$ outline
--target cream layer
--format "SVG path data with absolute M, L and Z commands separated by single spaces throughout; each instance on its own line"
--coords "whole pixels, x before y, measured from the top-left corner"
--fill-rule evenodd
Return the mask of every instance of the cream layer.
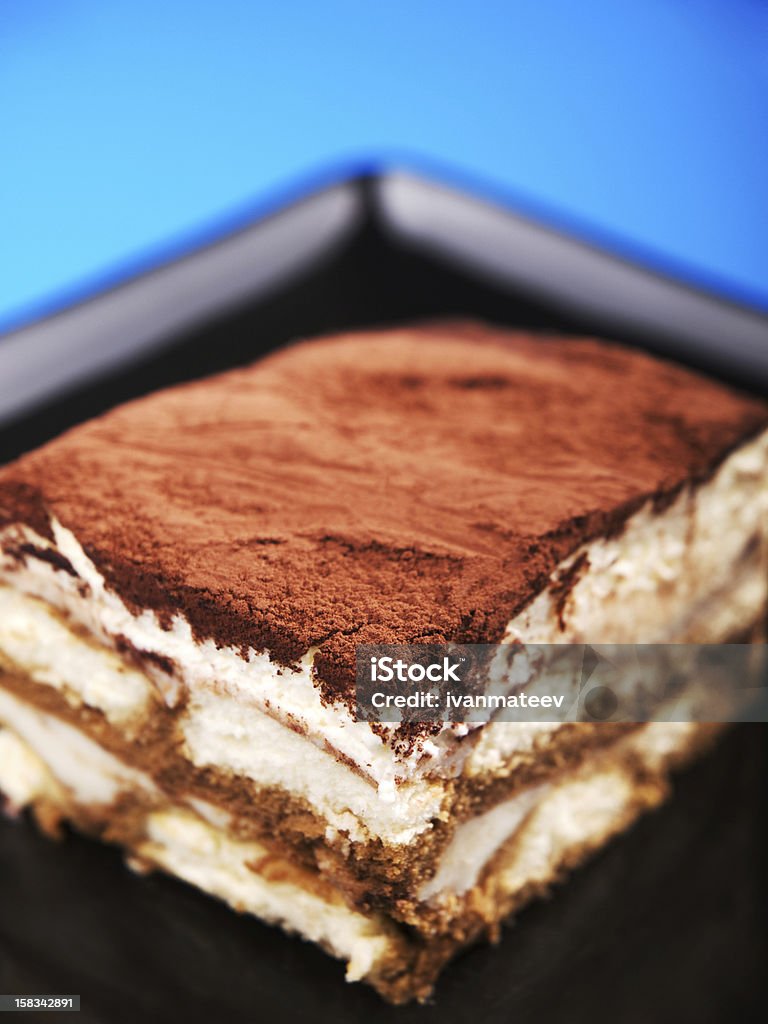
M 545 882 L 568 851 L 588 841 L 591 835 L 609 831 L 611 822 L 619 819 L 634 796 L 635 782 L 625 769 L 628 757 L 654 773 L 662 772 L 668 759 L 677 752 L 686 750 L 701 728 L 698 724 L 687 722 L 648 724 L 608 750 L 593 756 L 577 770 L 546 784 L 529 789 L 458 826 L 440 859 L 436 873 L 419 891 L 419 898 L 426 902 L 441 901 L 453 895 L 466 893 L 475 886 L 495 854 L 519 831 L 524 838 L 503 868 L 505 893 L 515 893 L 528 884 Z
M 158 797 L 158 791 L 149 776 L 126 764 L 74 727 L 55 716 L 44 712 L 0 687 L 0 724 L 7 728 L 44 764 L 59 787 L 63 787 L 75 804 L 109 806 L 123 793 L 139 792 L 150 798 Z
M 12 587 L 0 585 L 0 651 L 38 682 L 48 685 L 61 692 L 73 707 L 87 706 L 99 709 L 111 723 L 124 729 L 142 719 L 156 691 L 145 674 L 127 665 L 123 657 L 111 648 L 91 642 L 72 630 L 48 603 L 29 596 Z

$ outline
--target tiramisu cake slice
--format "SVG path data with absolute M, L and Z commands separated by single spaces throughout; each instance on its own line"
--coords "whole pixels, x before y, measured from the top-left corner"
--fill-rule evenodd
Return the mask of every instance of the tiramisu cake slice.
M 29 805 L 45 831 L 64 821 L 123 846 L 135 867 L 160 867 L 245 910 L 318 943 L 393 1002 L 426 996 L 447 959 L 477 937 L 495 935 L 502 920 L 665 796 L 670 770 L 702 746 L 710 730 L 699 724 L 489 723 L 473 729 L 449 723 L 427 729 L 355 721 L 355 645 L 428 642 L 712 642 L 747 638 L 764 625 L 768 582 L 768 410 L 764 404 L 648 355 L 595 341 L 526 336 L 475 326 L 446 326 L 357 334 L 295 345 L 249 367 L 133 402 L 71 432 L 0 471 L 2 586 L 0 590 L 0 787 L 11 810 Z

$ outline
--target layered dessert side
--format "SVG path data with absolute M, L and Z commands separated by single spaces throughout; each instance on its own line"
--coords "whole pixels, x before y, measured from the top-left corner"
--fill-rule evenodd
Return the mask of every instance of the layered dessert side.
M 533 337 L 470 324 L 354 334 L 293 345 L 250 367 L 137 400 L 76 429 L 0 470 L 0 787 L 11 811 L 29 806 L 43 829 L 54 833 L 64 822 L 124 847 L 133 867 L 163 869 L 244 910 L 318 943 L 394 1003 L 427 996 L 444 964 L 463 946 L 497 932 L 501 922 L 667 795 L 670 772 L 709 743 L 715 728 L 695 723 L 447 723 L 427 728 L 355 720 L 355 648 L 360 644 L 532 642 L 651 643 L 742 641 L 763 636 L 768 598 L 768 406 L 686 370 L 629 349 L 590 340 Z

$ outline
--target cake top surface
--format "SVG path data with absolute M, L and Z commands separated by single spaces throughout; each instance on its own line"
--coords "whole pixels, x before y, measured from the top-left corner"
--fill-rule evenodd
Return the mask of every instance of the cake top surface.
M 590 538 L 619 531 L 628 516 L 650 498 L 661 508 L 688 482 L 703 481 L 730 450 L 768 424 L 768 406 L 676 366 L 623 347 L 590 340 L 525 335 L 461 323 L 354 334 L 292 345 L 247 368 L 149 395 L 83 425 L 0 470 L 0 523 L 24 522 L 43 532 L 50 515 L 71 531 L 108 582 L 132 608 L 153 608 L 165 622 L 174 613 L 185 615 L 198 637 L 270 653 L 277 663 L 292 664 L 311 647 L 322 646 L 315 663 L 318 684 L 326 698 L 352 697 L 356 643 L 495 642 L 510 619 L 546 585 L 557 563 Z

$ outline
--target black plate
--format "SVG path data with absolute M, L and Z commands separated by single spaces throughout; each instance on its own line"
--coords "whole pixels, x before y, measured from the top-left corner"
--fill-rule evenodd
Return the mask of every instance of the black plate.
M 0 824 L 0 992 L 78 992 L 83 998 L 80 1020 L 104 1022 L 286 1020 L 400 1022 L 616 1022 L 745 1020 L 766 1008 L 765 785 L 764 726 L 741 726 L 712 755 L 680 777 L 674 802 L 644 820 L 578 873 L 549 901 L 525 910 L 497 947 L 472 950 L 447 971 L 430 1006 L 392 1010 L 361 985 L 345 986 L 341 966 L 316 950 L 165 877 L 136 878 L 124 868 L 117 852 L 72 836 L 57 846 L 42 839 L 27 825 Z M 679 286 L 510 214 L 403 174 L 341 183 L 213 246 L 0 340 L 0 458 L 9 458 L 126 398 L 246 361 L 293 338 L 353 327 L 438 317 L 474 317 L 538 329 L 606 335 L 672 356 L 768 394 L 768 321 L 764 316 Z

